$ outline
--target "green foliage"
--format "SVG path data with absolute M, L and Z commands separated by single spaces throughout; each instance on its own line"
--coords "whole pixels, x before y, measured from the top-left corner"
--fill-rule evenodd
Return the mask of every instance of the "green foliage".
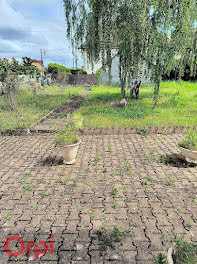
M 10 108 L 12 111 L 16 110 L 16 96 L 18 85 L 18 79 L 16 75 L 11 69 L 13 65 L 13 63 L 4 58 L 2 61 L 0 58 L 0 82 L 2 83 L 3 87 L 2 91 L 0 91 L 4 96 L 8 103 Z
M 191 73 L 195 72 L 197 57 L 197 32 L 195 31 L 197 14 L 196 9 L 196 1 L 192 0 L 172 1 L 168 1 L 158 0 L 154 1 L 146 0 L 138 0 L 136 5 L 136 0 L 113 0 L 109 1 L 103 0 L 83 0 L 64 0 L 65 12 L 67 27 L 67 34 L 71 41 L 74 53 L 80 46 L 85 48 L 89 59 L 91 63 L 98 61 L 101 56 L 104 71 L 107 67 L 109 74 L 109 81 L 111 78 L 113 51 L 115 46 L 118 52 L 120 73 L 121 90 L 124 97 L 127 82 L 131 87 L 134 80 L 140 81 L 142 77 L 142 69 L 145 64 L 151 72 L 155 84 L 154 91 L 154 107 L 157 103 L 162 75 L 176 68 L 180 73 L 180 77 L 184 72 L 185 65 L 190 65 Z
M 119 224 L 115 226 L 113 231 L 111 233 L 107 232 L 106 228 L 103 224 L 97 232 L 98 239 L 99 245 L 101 251 L 105 251 L 108 249 L 113 249 L 113 251 L 116 247 L 116 243 L 121 242 L 124 238 L 128 237 L 132 239 L 134 235 L 132 229 L 129 229 L 125 231 L 122 231 L 122 229 L 120 225 Z
M 112 192 L 114 196 L 117 196 L 119 192 L 119 189 L 117 188 L 113 188 Z
M 31 66 L 33 62 L 33 60 L 29 57 L 25 56 L 27 57 L 22 57 L 24 67 L 25 66 Z
M 175 182 L 172 177 L 168 176 L 167 179 L 167 184 L 170 186 L 175 186 Z
M 48 66 L 47 72 L 53 74 L 70 74 L 70 69 L 65 67 L 65 66 L 57 64 L 58 63 L 49 63 Z
M 21 71 L 17 72 L 18 76 L 20 72 L 24 75 L 31 75 L 29 76 L 39 75 L 41 74 L 40 70 L 35 66 L 34 65 L 28 66 L 23 66 L 21 65 L 19 70 Z
M 71 73 L 71 71 L 78 71 L 79 74 L 87 74 L 87 72 L 82 68 L 68 68 L 62 65 L 55 63 L 50 63 L 48 64 L 47 73 L 51 73 L 53 75 L 62 74 L 66 74 L 70 75 Z
M 179 141 L 179 146 L 187 149 L 197 151 L 197 131 L 192 130 L 194 131 L 189 131 L 185 134 L 185 138 L 180 142 Z
M 69 119 L 67 122 L 65 129 L 58 132 L 58 134 L 56 136 L 56 140 L 57 144 L 63 145 L 66 144 L 66 145 L 75 144 L 79 142 L 78 129 L 77 129 L 73 120 Z
M 187 242 L 182 237 L 180 238 L 176 238 L 176 246 L 173 253 L 175 261 L 175 263 L 182 264 L 196 264 L 197 262 L 197 244 L 194 244 Z
M 4 222 L 5 223 L 11 220 L 12 217 L 10 215 L 6 215 L 8 216 L 5 216 L 3 220 Z
M 167 264 L 166 259 L 166 257 L 161 253 L 159 253 L 157 257 L 156 262 L 155 264 Z

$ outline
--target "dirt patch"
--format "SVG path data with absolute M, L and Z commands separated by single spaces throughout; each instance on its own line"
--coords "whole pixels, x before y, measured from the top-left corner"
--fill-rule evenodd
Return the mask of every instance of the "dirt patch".
M 40 162 L 41 165 L 44 166 L 55 166 L 62 165 L 64 164 L 63 159 L 62 157 L 52 156 L 50 156 Z

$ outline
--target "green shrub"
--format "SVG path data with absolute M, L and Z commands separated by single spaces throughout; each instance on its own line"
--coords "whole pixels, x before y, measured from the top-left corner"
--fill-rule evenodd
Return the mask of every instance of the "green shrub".
M 195 130 L 191 131 L 190 131 L 185 134 L 185 138 L 180 142 L 179 141 L 179 146 L 187 149 L 197 151 L 197 131 L 193 131 Z
M 175 262 L 175 263 L 180 264 L 196 264 L 197 262 L 197 244 L 194 244 L 187 242 L 181 237 L 176 239 L 176 244 L 173 255 Z
M 56 74 L 70 74 L 70 69 L 65 67 L 65 66 L 57 64 L 58 63 L 49 63 L 48 66 L 47 73 Z

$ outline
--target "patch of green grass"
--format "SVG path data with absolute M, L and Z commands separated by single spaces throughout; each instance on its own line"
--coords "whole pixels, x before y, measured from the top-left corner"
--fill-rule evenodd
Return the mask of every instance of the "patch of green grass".
M 169 82 L 162 82 L 161 85 L 158 104 L 155 110 L 152 109 L 153 103 L 153 85 L 147 85 L 140 88 L 140 100 L 131 100 L 129 97 L 129 92 L 127 92 L 126 97 L 129 105 L 124 108 L 111 106 L 113 102 L 119 103 L 122 98 L 119 87 L 103 86 L 93 87 L 92 92 L 82 106 L 77 112 L 84 118 L 83 127 L 91 127 L 95 128 L 100 127 L 140 127 L 144 128 L 152 126 L 154 127 L 161 126 L 189 126 L 196 125 L 197 121 L 197 83 L 186 82 L 182 81 L 177 82 L 171 81 Z M 145 129 L 142 134 L 147 134 Z
M 24 193 L 27 192 L 31 192 L 32 191 L 32 187 L 31 184 L 25 184 L 22 188 L 22 189 Z
M 158 253 L 157 257 L 156 262 L 155 264 L 167 264 L 166 255 L 165 257 L 162 253 Z
M 114 210 L 115 209 L 118 209 L 119 207 L 118 202 L 116 200 L 113 205 Z
M 32 206 L 31 207 L 32 210 L 37 210 L 38 209 L 38 205 L 34 205 Z
M 33 93 L 29 87 L 20 88 L 20 89 L 17 95 L 17 112 L 10 111 L 8 104 L 1 95 L 0 98 L 0 129 L 19 129 L 23 128 L 28 127 L 44 116 L 51 111 L 60 105 L 65 102 L 73 96 L 78 94 L 82 91 L 82 87 L 67 87 L 61 88 L 57 86 L 49 86 L 44 89 L 40 90 L 38 95 L 33 94 Z
M 185 134 L 185 138 L 180 142 L 179 141 L 179 146 L 187 149 L 197 151 L 197 131 L 191 131 L 193 130 L 189 131 Z
M 110 152 L 112 152 L 112 147 L 110 146 L 108 146 L 108 152 L 112 153 Z
M 126 171 L 130 173 L 131 171 L 131 166 L 128 164 L 126 164 L 124 168 L 126 169 L 124 170 L 128 170 Z
M 46 191 L 44 191 L 40 193 L 40 196 L 43 198 L 49 195 Z
M 196 264 L 197 262 L 197 245 L 196 243 L 194 244 L 188 242 L 183 239 L 183 237 L 176 239 L 176 245 L 174 255 L 173 257 L 175 261 L 175 263 L 182 264 Z
M 5 216 L 3 220 L 4 222 L 5 223 L 11 220 L 11 216 L 10 215 L 6 215 L 8 216 Z
M 173 209 L 175 212 L 180 212 L 180 207 L 178 206 L 174 206 Z
M 106 249 L 111 249 L 115 250 L 116 248 L 116 243 L 117 243 L 121 242 L 124 238 L 128 237 L 132 239 L 134 235 L 132 228 L 125 231 L 122 231 L 122 229 L 120 225 L 118 223 L 114 228 L 112 232 L 108 232 L 105 226 L 103 225 L 101 226 L 97 232 L 99 247 L 102 252 L 108 250 Z
M 94 161 L 94 165 L 97 166 L 97 165 L 100 160 L 101 159 L 97 156 L 98 157 L 95 157 Z
M 112 192 L 114 196 L 117 196 L 119 192 L 119 188 L 113 188 Z
M 170 186 L 175 186 L 175 181 L 171 178 L 173 177 L 168 176 L 167 179 L 167 184 Z
M 107 173 L 107 168 L 104 168 L 103 171 L 105 173 Z
M 31 171 L 27 170 L 29 171 L 25 171 L 24 175 L 27 177 L 30 177 L 31 175 Z
M 191 228 L 196 226 L 197 224 L 195 222 L 191 221 L 187 223 L 187 226 Z
M 93 220 L 95 218 L 96 214 L 97 213 L 91 212 L 89 214 L 91 220 Z
M 81 204 L 76 204 L 72 206 L 72 211 L 75 213 L 77 213 L 81 211 L 83 207 L 82 206 Z
M 146 179 L 142 179 L 141 182 L 142 185 L 147 185 L 148 183 L 148 179 L 144 178 Z

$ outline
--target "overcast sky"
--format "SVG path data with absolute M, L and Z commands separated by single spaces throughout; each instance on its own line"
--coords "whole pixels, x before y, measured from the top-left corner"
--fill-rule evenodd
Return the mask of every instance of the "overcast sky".
M 50 62 L 54 62 L 64 64 L 69 67 L 73 67 L 72 51 L 69 43 L 66 38 L 66 29 L 63 4 L 61 0 L 0 0 L 0 57 L 10 58 L 14 57 L 19 60 L 24 56 L 28 56 L 34 59 L 40 59 L 40 49 L 46 50 L 46 53 L 44 61 L 46 66 Z M 82 63 L 79 62 L 80 67 Z

